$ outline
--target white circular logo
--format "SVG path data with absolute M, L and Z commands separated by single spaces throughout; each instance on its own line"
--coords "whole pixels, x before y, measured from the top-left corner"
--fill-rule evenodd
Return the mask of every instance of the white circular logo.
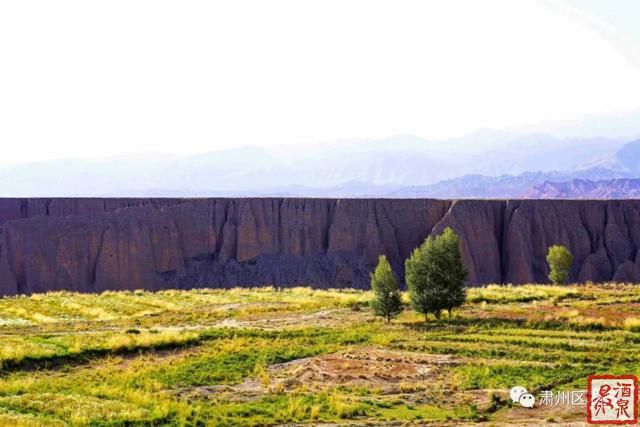
M 520 386 L 514 386 L 510 391 L 510 397 L 513 403 L 518 403 L 522 395 L 529 392 L 524 387 Z
M 535 403 L 535 398 L 532 394 L 528 393 L 523 393 L 520 397 L 519 401 L 520 405 L 526 408 L 533 408 Z
M 518 403 L 522 406 L 526 408 L 533 408 L 535 403 L 535 398 L 532 394 L 527 391 L 527 389 L 521 386 L 514 386 L 510 391 L 510 397 L 513 403 Z

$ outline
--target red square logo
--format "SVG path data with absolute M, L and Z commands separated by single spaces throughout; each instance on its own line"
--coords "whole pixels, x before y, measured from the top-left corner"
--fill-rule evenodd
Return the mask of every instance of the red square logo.
M 638 378 L 634 375 L 589 375 L 587 381 L 587 422 L 590 424 L 636 424 L 638 419 Z

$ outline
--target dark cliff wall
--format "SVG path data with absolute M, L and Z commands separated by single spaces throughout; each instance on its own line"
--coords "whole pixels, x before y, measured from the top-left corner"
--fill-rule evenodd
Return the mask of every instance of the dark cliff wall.
M 461 235 L 470 284 L 539 282 L 546 280 L 546 248 L 559 242 L 572 250 L 575 260 L 572 276 L 577 281 L 640 281 L 640 201 L 547 201 L 525 200 L 501 201 L 458 201 L 411 199 L 304 199 L 260 198 L 251 199 L 0 199 L 0 294 L 29 293 L 63 289 L 94 292 L 110 289 L 148 289 L 275 284 L 280 285 L 306 284 L 318 287 L 368 286 L 368 275 L 379 254 L 385 253 L 398 273 L 402 274 L 403 261 L 426 236 L 450 225 Z

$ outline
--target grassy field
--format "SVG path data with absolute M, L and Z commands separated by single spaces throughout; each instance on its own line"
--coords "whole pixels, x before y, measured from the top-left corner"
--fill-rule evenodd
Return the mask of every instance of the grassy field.
M 584 390 L 589 373 L 640 373 L 640 288 L 629 285 L 601 285 L 557 287 L 528 285 L 517 287 L 489 287 L 469 290 L 468 303 L 448 319 L 424 321 L 423 316 L 408 310 L 390 324 L 371 315 L 368 308 L 369 293 L 354 291 L 317 291 L 301 288 L 279 291 L 271 288 L 148 292 L 109 292 L 98 295 L 59 293 L 0 299 L 0 426 L 128 425 L 258 426 L 283 424 L 374 425 L 532 425 L 583 422 L 585 408 L 570 406 L 523 408 L 508 403 L 508 389 L 519 384 L 536 393 L 542 390 Z

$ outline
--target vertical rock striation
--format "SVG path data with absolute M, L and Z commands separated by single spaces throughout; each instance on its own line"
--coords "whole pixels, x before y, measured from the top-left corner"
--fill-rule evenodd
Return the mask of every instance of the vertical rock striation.
M 86 292 L 98 292 L 108 289 L 146 289 L 275 285 L 310 285 L 316 287 L 367 287 L 369 275 L 380 253 L 386 254 L 397 273 L 402 276 L 404 258 L 429 235 L 450 226 L 461 236 L 463 256 L 469 271 L 469 284 L 546 282 L 547 268 L 545 258 L 547 247 L 553 244 L 564 244 L 572 250 L 575 260 L 571 278 L 580 281 L 640 281 L 640 201 L 605 201 L 509 200 L 505 201 L 401 199 L 218 198 L 214 199 L 0 199 L 0 294 L 30 293 L 64 289 Z

